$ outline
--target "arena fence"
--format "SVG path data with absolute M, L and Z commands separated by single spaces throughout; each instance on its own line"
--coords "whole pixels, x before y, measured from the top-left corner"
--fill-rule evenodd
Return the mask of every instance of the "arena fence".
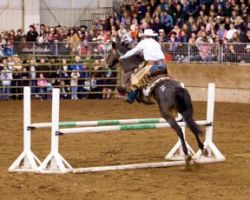
M 182 62 L 186 63 L 201 62 L 210 62 L 217 63 L 232 62 L 236 63 L 237 62 L 250 63 L 250 44 L 244 43 L 229 43 L 225 44 L 213 43 L 205 43 L 203 42 L 191 44 L 190 43 L 170 42 L 161 43 L 165 56 L 167 62 Z M 10 56 L 16 54 L 23 56 L 51 56 L 70 57 L 78 55 L 84 58 L 93 59 L 106 59 L 108 51 L 111 47 L 111 43 L 107 43 L 99 42 L 97 39 L 93 38 L 93 42 L 67 43 L 69 42 L 42 42 L 30 43 L 26 42 L 18 43 L 14 43 L 13 46 L 7 46 L 0 51 L 0 56 Z
M 86 98 L 95 99 L 110 98 L 117 94 L 115 88 L 121 85 L 121 71 L 119 67 L 115 69 L 110 69 L 102 66 L 98 69 L 93 68 L 93 61 L 89 60 L 89 63 L 82 63 L 83 69 L 77 70 L 76 73 L 78 73 L 77 84 L 72 84 L 73 77 L 72 74 L 76 71 L 69 68 L 76 63 L 67 62 L 68 69 L 63 69 L 62 63 L 52 64 L 45 63 L 44 65 L 38 64 L 34 64 L 35 71 L 31 70 L 30 64 L 24 64 L 17 66 L 10 66 L 8 70 L 2 70 L 0 74 L 0 100 L 19 99 L 23 99 L 23 86 L 30 86 L 32 91 L 32 97 L 39 99 L 51 99 L 52 87 L 60 88 L 61 94 L 61 98 L 67 99 L 71 99 L 74 92 L 74 99 L 88 99 Z M 58 61 L 61 62 L 60 58 Z

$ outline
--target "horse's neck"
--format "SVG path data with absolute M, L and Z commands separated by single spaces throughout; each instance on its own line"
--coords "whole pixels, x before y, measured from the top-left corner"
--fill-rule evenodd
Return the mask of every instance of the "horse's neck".
M 132 71 L 139 66 L 139 65 L 143 60 L 144 59 L 139 57 L 141 56 L 137 55 L 134 55 L 128 58 L 124 61 L 122 62 L 122 66 L 125 72 L 129 72 Z M 120 47 L 120 53 L 124 55 L 126 52 L 130 50 L 130 48 L 129 47 L 121 46 Z

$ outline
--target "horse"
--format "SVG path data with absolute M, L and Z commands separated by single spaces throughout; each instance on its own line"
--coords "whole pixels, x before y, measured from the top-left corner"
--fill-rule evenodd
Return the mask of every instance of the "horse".
M 160 113 L 163 118 L 169 123 L 171 128 L 174 129 L 181 141 L 182 149 L 185 155 L 185 161 L 187 166 L 189 164 L 192 158 L 188 151 L 185 141 L 183 132 L 181 128 L 176 120 L 177 113 L 181 114 L 184 121 L 186 122 L 187 126 L 195 136 L 198 146 L 203 152 L 204 146 L 199 137 L 203 132 L 199 126 L 193 118 L 193 107 L 190 95 L 187 89 L 182 87 L 180 83 L 172 78 L 167 78 L 169 79 L 165 79 L 155 86 L 152 91 L 152 95 L 159 108 Z M 142 56 L 138 55 L 135 55 L 121 61 L 119 61 L 119 57 L 127 52 L 129 49 L 128 45 L 112 42 L 112 47 L 109 51 L 106 61 L 108 66 L 112 67 L 116 66 L 119 62 L 125 74 L 131 74 L 138 66 L 143 60 Z

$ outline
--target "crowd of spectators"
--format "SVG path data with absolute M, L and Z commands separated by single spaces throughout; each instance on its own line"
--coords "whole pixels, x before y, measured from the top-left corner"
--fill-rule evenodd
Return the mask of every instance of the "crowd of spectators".
M 16 81 L 4 81 L 4 78 L 8 80 L 18 78 L 23 80 L 17 83 L 23 85 L 30 84 L 24 79 L 29 78 L 33 79 L 32 85 L 39 86 L 39 91 L 43 93 L 48 90 L 48 85 L 53 85 L 58 75 L 71 78 L 70 82 L 64 81 L 57 84 L 71 86 L 69 90 L 65 87 L 65 94 L 69 91 L 73 92 L 72 99 L 85 98 L 77 94 L 77 92 L 82 92 L 94 84 L 82 81 L 90 75 L 84 72 L 84 66 L 78 68 L 80 57 L 76 58 L 75 64 L 69 65 L 71 72 L 54 73 L 56 72 L 45 74 L 35 72 L 35 63 L 40 63 L 39 68 L 49 70 L 56 66 L 55 71 L 58 69 L 58 65 L 53 65 L 54 57 L 49 61 L 50 65 L 45 65 L 45 57 L 38 60 L 34 58 L 27 62 L 13 57 L 14 54 L 29 53 L 60 55 L 80 55 L 83 59 L 90 51 L 92 55 L 96 54 L 100 56 L 104 51 L 110 40 L 118 40 L 125 34 L 129 34 L 135 42 L 140 40 L 139 34 L 146 28 L 151 28 L 155 32 L 159 34 L 157 39 L 162 45 L 163 50 L 166 54 L 166 60 L 187 61 L 204 61 L 250 62 L 250 35 L 249 10 L 247 0 L 135 0 L 125 0 L 118 10 L 116 10 L 106 18 L 101 18 L 94 21 L 92 27 L 81 26 L 79 27 L 67 27 L 59 25 L 54 27 L 50 27 L 43 24 L 34 24 L 29 26 L 29 31 L 25 34 L 22 29 L 0 32 L 0 42 L 1 74 L 2 86 L 9 85 L 16 85 Z M 30 67 L 19 67 L 11 68 L 9 63 L 15 63 L 15 66 L 21 66 L 20 62 L 26 63 Z M 110 98 L 110 88 L 106 88 L 105 93 L 105 97 Z M 18 75 L 15 70 L 20 68 L 22 73 Z M 63 65 L 67 66 L 67 60 L 62 60 Z M 219 56 L 219 52 L 223 52 L 223 56 Z M 3 91 L 9 93 L 8 89 L 3 89 Z M 40 81 L 33 81 L 38 77 Z M 94 65 L 99 65 L 97 60 Z M 78 87 L 78 85 L 84 85 L 84 87 Z M 47 79 L 53 77 L 52 81 Z M 95 76 L 104 76 L 99 74 Z M 105 76 L 109 76 L 107 72 Z M 36 88 L 34 92 L 38 91 Z M 44 96 L 41 98 L 48 98 Z
M 115 40 L 128 32 L 135 41 L 139 40 L 139 33 L 146 28 L 151 28 L 159 34 L 158 40 L 163 43 L 164 42 L 170 43 L 164 46 L 166 52 L 175 52 L 182 51 L 186 51 L 187 45 L 178 45 L 185 43 L 197 47 L 192 54 L 198 54 L 190 60 L 211 60 L 213 54 L 217 54 L 213 48 L 217 44 L 222 44 L 226 46 L 226 53 L 232 53 L 234 51 L 242 53 L 245 51 L 244 47 L 237 47 L 237 45 L 230 46 L 228 43 L 249 43 L 250 39 L 250 24 L 248 20 L 249 9 L 247 0 L 155 0 L 125 0 L 120 9 L 115 11 L 108 18 L 101 18 L 94 21 L 92 27 L 81 26 L 79 27 L 67 27 L 59 25 L 54 27 L 50 27 L 44 24 L 38 25 L 39 24 L 30 25 L 29 30 L 25 35 L 21 28 L 15 32 L 14 30 L 1 32 L 0 37 L 0 55 L 11 55 L 14 53 L 20 53 L 21 50 L 28 53 L 35 52 L 65 55 L 72 54 L 85 55 L 91 46 L 90 43 L 98 43 L 99 45 L 93 44 L 97 48 L 92 48 L 92 53 L 96 52 L 100 53 L 104 48 L 104 44 L 111 40 Z M 26 42 L 36 42 L 35 46 Z M 206 43 L 211 45 L 202 45 Z

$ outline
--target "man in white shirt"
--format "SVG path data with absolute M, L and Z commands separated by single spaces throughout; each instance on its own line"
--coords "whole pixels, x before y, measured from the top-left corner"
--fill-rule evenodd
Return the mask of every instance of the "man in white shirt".
M 164 62 L 165 57 L 163 52 L 162 51 L 160 44 L 155 40 L 152 38 L 158 36 L 158 34 L 154 33 L 152 29 L 145 29 L 144 33 L 139 36 L 145 38 L 141 40 L 134 48 L 130 50 L 124 55 L 120 57 L 120 60 L 123 60 L 127 58 L 136 54 L 142 54 L 144 58 L 145 62 L 144 64 L 140 66 L 138 70 L 133 73 L 131 77 L 131 90 L 128 94 L 128 99 L 126 100 L 130 103 L 134 103 L 133 102 L 136 98 L 138 93 L 138 89 L 139 89 L 145 86 L 148 82 L 148 77 L 154 73 L 156 71 L 162 70 L 162 71 L 166 72 L 166 66 Z

